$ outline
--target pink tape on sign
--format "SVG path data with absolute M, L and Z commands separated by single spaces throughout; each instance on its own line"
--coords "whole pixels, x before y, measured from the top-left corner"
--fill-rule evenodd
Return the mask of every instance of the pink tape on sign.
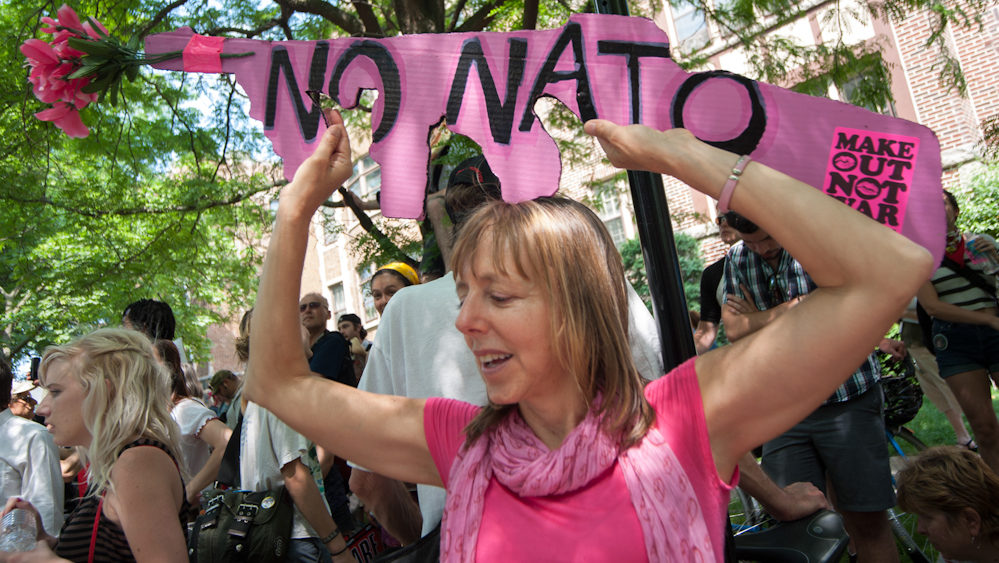
M 194 34 L 183 51 L 183 59 L 184 71 L 193 72 L 220 73 L 222 69 L 221 55 L 223 48 L 224 37 L 203 36 Z

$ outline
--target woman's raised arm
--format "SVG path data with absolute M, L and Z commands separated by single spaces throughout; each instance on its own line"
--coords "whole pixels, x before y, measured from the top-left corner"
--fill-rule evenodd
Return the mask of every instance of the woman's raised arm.
M 423 401 L 367 393 L 315 376 L 311 373 L 301 346 L 298 298 L 311 218 L 317 209 L 352 174 L 351 151 L 348 137 L 339 113 L 330 110 L 327 114 L 330 124 L 314 152 L 298 169 L 292 182 L 282 190 L 277 218 L 264 262 L 250 334 L 250 353 L 244 390 L 249 399 L 265 407 L 298 432 L 338 455 L 385 475 L 408 481 L 440 485 L 439 476 L 429 453 L 423 430 Z
M 860 366 L 929 275 L 933 265 L 927 250 L 815 189 L 760 163 L 750 162 L 733 192 L 730 207 L 760 226 L 798 260 L 819 287 L 807 299 L 762 330 L 731 345 L 697 358 L 697 368 L 712 447 L 720 476 L 728 478 L 741 454 L 791 427 L 815 409 Z M 641 125 L 619 126 L 601 119 L 586 123 L 586 132 L 597 137 L 615 166 L 670 174 L 707 195 L 718 198 L 738 158 L 735 154 L 704 144 L 687 131 L 676 129 L 660 132 Z

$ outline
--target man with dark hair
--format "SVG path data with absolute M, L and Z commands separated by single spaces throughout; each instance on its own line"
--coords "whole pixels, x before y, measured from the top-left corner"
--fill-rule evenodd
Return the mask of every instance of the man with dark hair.
M 373 392 L 417 398 L 434 397 L 454 398 L 478 405 L 487 404 L 485 388 L 475 359 L 454 324 L 460 309 L 448 255 L 448 274 L 431 282 L 407 287 L 395 294 L 382 314 L 376 345 L 372 348 L 359 388 Z M 402 543 L 407 544 L 432 531 L 441 519 L 445 495 L 442 488 L 418 484 L 419 507 L 415 504 L 402 483 L 356 468 L 351 475 L 351 488 L 386 529 Z M 448 214 L 454 226 L 453 238 L 466 220 L 478 206 L 501 197 L 500 182 L 481 155 L 461 162 L 452 173 L 443 197 Z M 655 379 L 663 375 L 659 337 L 655 323 L 639 297 L 629 286 L 629 337 L 636 368 L 646 379 Z
M 217 371 L 210 380 L 209 385 L 213 396 L 221 401 L 217 410 L 220 418 L 231 429 L 235 429 L 240 411 L 241 380 L 230 370 L 223 369 Z
M 724 289 L 722 282 L 725 264 L 725 256 L 703 269 L 700 281 L 700 318 L 696 324 L 693 336 L 697 355 L 702 354 L 713 348 L 719 329 L 721 321 L 723 293 Z M 726 215 L 722 214 L 718 216 L 716 220 L 719 231 L 719 237 L 723 243 L 730 246 L 738 242 L 740 237 L 737 231 L 727 223 Z
M 127 305 L 122 314 L 122 323 L 125 327 L 140 331 L 145 334 L 152 340 L 163 339 L 173 341 L 175 337 L 175 319 L 171 308 L 167 303 L 150 299 L 143 299 Z
M 342 314 L 337 322 L 337 328 L 346 340 L 356 379 L 359 380 L 366 364 L 368 353 L 372 345 L 372 341 L 366 340 L 367 332 L 363 325 L 359 316 L 352 313 Z
M 825 492 L 827 480 L 833 487 L 832 498 L 852 539 L 860 561 L 896 562 L 898 557 L 885 510 L 895 505 L 882 414 L 883 397 L 879 382 L 881 368 L 873 352 L 852 376 L 818 409 L 797 425 L 763 446 L 763 468 L 779 486 L 799 481 L 810 482 Z M 772 236 L 734 211 L 726 214 L 727 223 L 740 232 L 743 244 L 733 246 L 727 254 L 724 280 L 726 299 L 722 314 L 728 338 L 734 342 L 768 325 L 802 300 L 817 287 L 801 266 Z M 895 352 L 893 341 L 881 341 L 883 350 Z
M 59 453 L 50 433 L 40 424 L 13 414 L 8 407 L 12 396 L 13 374 L 8 364 L 0 358 L 0 405 L 3 409 L 0 413 L 0 430 L 4 438 L 0 441 L 0 498 L 18 497 L 30 501 L 37 509 L 46 530 L 57 530 L 61 528 L 63 520 L 64 487 L 61 473 Z

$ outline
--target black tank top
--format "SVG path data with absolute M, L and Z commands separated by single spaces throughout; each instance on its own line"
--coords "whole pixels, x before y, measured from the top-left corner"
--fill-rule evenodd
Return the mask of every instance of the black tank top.
M 120 526 L 107 518 L 102 509 L 103 496 L 85 496 L 69 516 L 60 532 L 58 542 L 54 551 L 59 556 L 77 563 L 88 563 L 91 541 L 94 530 L 95 522 L 98 518 L 93 562 L 131 562 L 135 561 L 124 532 Z M 119 454 L 132 447 L 145 446 L 156 447 L 166 452 L 177 466 L 177 461 L 170 453 L 166 445 L 158 441 L 146 438 L 142 438 L 126 445 Z M 182 526 L 186 525 L 186 515 L 190 509 L 185 495 L 182 507 L 178 517 Z

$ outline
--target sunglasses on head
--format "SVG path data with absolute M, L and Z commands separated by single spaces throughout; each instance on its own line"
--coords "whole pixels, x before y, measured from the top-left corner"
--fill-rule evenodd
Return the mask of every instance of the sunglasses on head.
M 300 304 L 299 308 L 300 312 L 304 312 L 308 309 L 318 309 L 322 307 L 322 303 L 318 301 L 312 301 Z

